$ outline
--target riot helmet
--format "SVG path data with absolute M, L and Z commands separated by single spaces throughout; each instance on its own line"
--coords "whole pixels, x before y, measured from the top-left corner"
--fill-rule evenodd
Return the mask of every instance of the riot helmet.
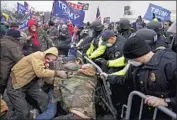
M 90 24 L 90 28 L 93 29 L 98 32 L 103 30 L 104 26 L 101 22 L 102 21 L 97 20 L 95 21 Z
M 152 45 L 156 43 L 157 39 L 157 34 L 154 30 L 150 29 L 143 28 L 143 29 L 138 30 L 135 34 L 143 38 L 146 42 L 147 43 L 151 46 Z
M 162 25 L 160 22 L 154 21 L 152 21 L 146 24 L 146 28 L 154 30 L 158 35 L 162 35 L 163 34 L 163 30 Z
M 90 24 L 90 27 L 88 33 L 90 37 L 95 37 L 99 35 L 104 28 L 104 25 L 100 22 L 102 21 L 97 20 L 93 22 Z
M 128 30 L 130 27 L 130 21 L 128 19 L 124 18 L 120 20 L 119 19 L 118 26 L 120 27 L 119 30 L 123 30 L 121 29 L 125 30 Z

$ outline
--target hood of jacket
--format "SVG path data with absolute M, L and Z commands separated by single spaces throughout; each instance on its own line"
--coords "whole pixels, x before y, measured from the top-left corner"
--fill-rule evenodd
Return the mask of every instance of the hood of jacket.
M 43 52 L 46 54 L 44 55 L 48 54 L 52 54 L 58 57 L 58 49 L 56 47 L 52 47 L 50 48 Z

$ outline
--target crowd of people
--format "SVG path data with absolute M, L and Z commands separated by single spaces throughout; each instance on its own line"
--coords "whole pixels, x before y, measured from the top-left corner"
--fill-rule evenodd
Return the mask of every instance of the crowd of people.
M 144 93 L 147 97 L 144 102 L 142 118 L 148 119 L 152 119 L 154 108 L 160 105 L 166 107 L 176 113 L 177 98 L 176 95 L 177 68 L 176 61 L 177 44 L 176 35 L 176 22 L 167 21 L 161 22 L 155 18 L 146 24 L 140 15 L 135 22 L 130 23 L 130 20 L 123 18 L 116 22 L 112 22 L 108 24 L 103 24 L 98 20 L 86 23 L 80 27 L 73 25 L 71 21 L 64 23 L 56 22 L 52 20 L 45 24 L 40 21 L 36 21 L 34 16 L 28 21 L 28 25 L 25 30 L 21 31 L 17 23 L 10 23 L 9 25 L 1 22 L 1 68 L 0 75 L 1 79 L 0 83 L 1 107 L 0 119 L 5 120 L 29 119 L 40 120 L 45 119 L 50 120 L 89 119 L 114 119 L 106 106 L 97 97 L 107 93 L 97 92 L 100 82 L 104 77 L 110 84 L 110 89 L 112 93 L 111 97 L 112 103 L 117 112 L 116 119 L 121 119 L 122 106 L 127 103 L 128 95 L 135 90 Z M 139 107 L 141 103 L 141 99 L 135 96 L 133 103 L 131 114 L 131 119 L 138 119 L 138 115 Z M 99 66 L 103 72 L 98 74 L 97 70 L 94 65 L 85 60 L 83 56 L 87 57 Z M 157 119 L 164 120 L 171 119 L 159 110 Z M 76 51 L 80 51 L 82 55 L 78 56 Z

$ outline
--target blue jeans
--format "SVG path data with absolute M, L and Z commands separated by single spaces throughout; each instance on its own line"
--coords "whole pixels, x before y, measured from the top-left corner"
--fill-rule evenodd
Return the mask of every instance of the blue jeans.
M 52 101 L 53 89 L 50 89 L 49 93 L 48 91 L 49 102 L 47 106 L 47 107 L 46 111 L 41 114 L 40 114 L 34 119 L 39 120 L 43 120 L 41 119 L 49 120 L 55 117 L 57 110 L 57 103 L 52 103 Z

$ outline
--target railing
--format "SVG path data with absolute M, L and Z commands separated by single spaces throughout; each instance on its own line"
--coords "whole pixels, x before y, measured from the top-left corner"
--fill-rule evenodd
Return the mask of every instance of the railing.
M 106 94 L 106 98 L 100 97 L 105 104 L 108 108 L 112 114 L 115 119 L 117 116 L 117 112 L 112 103 L 111 96 L 112 93 L 111 92 L 110 87 L 110 83 L 105 80 L 107 79 L 103 77 L 101 78 L 103 82 L 104 88 L 102 88 L 102 91 Z M 86 60 L 90 63 L 96 68 L 98 73 L 103 73 L 102 69 L 100 67 L 87 57 L 85 56 L 83 56 L 83 54 L 79 51 L 76 52 L 84 57 L 85 61 Z
M 125 108 L 127 109 L 126 112 L 125 120 L 129 120 L 130 119 L 131 109 L 133 97 L 136 95 L 142 98 L 141 103 L 139 114 L 139 120 L 141 120 L 142 115 L 143 105 L 144 99 L 146 99 L 146 95 L 138 91 L 134 91 L 130 93 L 128 99 L 127 106 L 124 105 Z M 163 106 L 159 106 L 155 108 L 153 116 L 153 120 L 155 120 L 157 115 L 157 111 L 159 110 L 161 111 L 172 118 L 174 120 L 176 120 L 177 118 L 177 117 L 176 113 L 175 113 L 169 109 Z
M 133 97 L 136 95 L 142 98 L 141 103 L 139 114 L 139 120 L 141 120 L 142 116 L 143 107 L 144 103 L 144 99 L 146 99 L 146 95 L 138 91 L 134 91 L 130 93 L 128 98 L 127 105 L 123 105 L 122 110 L 121 118 L 122 117 L 123 119 L 123 112 L 125 107 L 126 109 L 126 113 L 125 120 L 130 120 L 130 118 L 132 103 Z M 112 114 L 115 119 L 117 115 L 117 112 L 112 103 L 111 97 L 110 97 L 112 93 L 111 92 L 110 87 L 109 89 L 110 85 L 109 82 L 106 81 L 106 78 L 102 77 L 102 80 L 104 85 L 104 89 L 102 89 L 104 93 L 105 93 L 107 98 L 100 97 L 105 104 L 108 108 Z M 153 120 L 156 120 L 158 110 L 162 111 L 164 113 L 170 117 L 173 119 L 171 120 L 176 120 L 177 118 L 177 117 L 176 113 L 175 113 L 169 109 L 163 106 L 159 106 L 154 109 Z M 103 73 L 102 69 L 96 64 L 91 60 L 88 57 L 84 56 L 83 55 L 80 51 L 78 51 L 76 52 L 80 55 L 86 60 L 90 63 L 97 69 L 98 73 Z

